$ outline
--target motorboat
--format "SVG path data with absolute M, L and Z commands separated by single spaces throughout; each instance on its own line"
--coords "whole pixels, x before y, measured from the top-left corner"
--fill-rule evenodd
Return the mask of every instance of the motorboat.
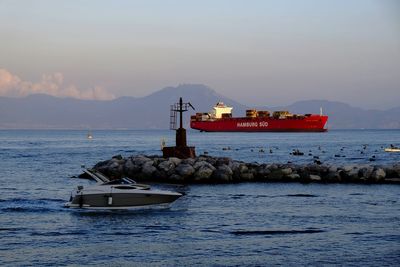
M 98 171 L 85 169 L 84 172 L 97 181 L 96 185 L 87 187 L 79 186 L 71 193 L 71 197 L 69 202 L 65 203 L 65 207 L 70 208 L 93 209 L 131 209 L 154 208 L 159 208 L 168 207 L 170 203 L 181 197 L 183 194 L 176 192 L 164 190 L 153 189 L 150 185 L 140 184 L 129 178 L 124 178 L 113 180 L 110 179 Z
M 390 145 L 390 147 L 384 149 L 385 152 L 400 152 L 400 147 L 397 147 L 393 145 Z
M 384 151 L 387 152 L 400 152 L 400 148 L 395 148 L 397 147 L 393 148 L 385 148 Z

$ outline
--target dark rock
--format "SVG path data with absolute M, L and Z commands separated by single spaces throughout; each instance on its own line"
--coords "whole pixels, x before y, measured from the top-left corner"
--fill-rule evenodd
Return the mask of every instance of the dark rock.
M 175 172 L 179 175 L 185 179 L 191 176 L 195 173 L 195 170 L 191 165 L 182 163 L 175 168 Z
M 112 157 L 112 159 L 116 159 L 121 160 L 123 159 L 122 155 L 116 155 Z
M 333 172 L 330 172 L 326 175 L 324 177 L 326 182 L 334 183 L 341 182 L 341 174 L 340 176 L 341 171 L 337 172 L 337 171 Z
M 163 171 L 169 175 L 172 175 L 174 173 L 175 165 L 172 161 L 168 160 L 167 160 L 165 161 L 164 161 L 159 164 L 158 164 L 157 168 L 161 171 Z
M 141 166 L 145 163 L 149 161 L 153 161 L 149 158 L 141 155 L 137 156 L 131 158 L 132 162 L 136 165 Z
M 184 159 L 183 158 L 182 163 L 192 165 L 192 167 L 195 162 L 195 159 L 191 158 L 186 158 L 188 159 Z
M 378 182 L 383 181 L 386 175 L 385 171 L 381 168 L 376 168 L 372 173 L 371 175 L 371 179 L 376 182 Z
M 184 178 L 181 176 L 177 174 L 171 174 L 173 175 L 169 176 L 169 178 L 168 178 L 170 182 L 184 183 L 182 182 L 184 182 Z
M 268 180 L 275 181 L 281 181 L 283 179 L 284 175 L 284 173 L 280 170 L 282 169 L 274 169 L 276 170 L 272 170 L 270 174 L 268 176 Z
M 226 165 L 220 165 L 222 166 L 218 166 L 218 168 L 213 172 L 212 177 L 218 182 L 228 182 L 232 180 L 233 171 Z
M 300 179 L 300 175 L 296 173 L 292 173 L 288 175 L 287 174 L 287 178 L 293 181 L 298 180 Z
M 250 172 L 245 172 L 247 173 L 241 173 L 241 177 L 242 181 L 250 181 L 254 180 L 254 173 Z
M 290 182 L 297 181 L 305 183 L 314 182 L 323 182 L 334 183 L 341 182 L 364 183 L 397 183 L 400 178 L 400 162 L 390 166 L 353 165 L 339 166 L 330 166 L 323 164 L 314 156 L 315 160 L 313 164 L 304 165 L 286 164 L 260 164 L 256 162 L 247 163 L 233 160 L 227 157 L 214 157 L 203 155 L 193 159 L 187 159 L 183 160 L 171 157 L 167 159 L 157 156 L 148 156 L 140 155 L 124 158 L 120 154 L 108 160 L 97 163 L 93 168 L 101 172 L 105 175 L 112 179 L 128 176 L 138 181 L 150 181 L 171 182 L 188 183 L 192 182 L 207 183 L 219 183 L 253 181 L 267 181 Z M 87 175 L 79 175 L 83 178 Z
M 272 172 L 268 169 L 267 165 L 263 164 L 264 165 L 261 165 L 257 168 L 255 176 L 256 179 L 263 180 L 267 179 L 269 175 Z
M 224 165 L 228 165 L 232 164 L 231 159 L 227 157 L 219 157 L 221 158 L 217 158 L 216 165 L 219 166 Z
M 173 162 L 175 166 L 179 165 L 182 161 L 181 159 L 175 157 L 171 157 L 167 159 L 172 162 L 172 164 Z
M 211 165 L 202 165 L 202 166 L 198 168 L 196 172 L 194 173 L 193 180 L 199 182 L 204 182 L 209 180 L 213 173 L 215 169 L 216 168 Z
M 157 170 L 157 168 L 153 166 L 153 161 L 149 161 L 144 164 L 143 163 L 142 169 L 142 173 L 147 177 L 151 177 Z
M 322 180 L 320 176 L 318 175 L 316 175 L 310 174 L 309 177 L 310 180 L 316 182 L 320 182 Z
M 367 180 L 370 179 L 371 176 L 373 172 L 374 168 L 370 166 L 366 166 L 361 168 L 360 168 L 358 172 L 358 177 L 363 178 Z

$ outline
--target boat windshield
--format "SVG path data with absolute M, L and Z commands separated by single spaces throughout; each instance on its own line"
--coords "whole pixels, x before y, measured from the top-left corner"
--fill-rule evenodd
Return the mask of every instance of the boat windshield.
M 118 179 L 107 182 L 102 185 L 116 185 L 121 184 L 125 185 L 130 184 L 135 184 L 137 183 L 133 180 L 129 178 L 125 178 L 127 177 L 119 179 Z

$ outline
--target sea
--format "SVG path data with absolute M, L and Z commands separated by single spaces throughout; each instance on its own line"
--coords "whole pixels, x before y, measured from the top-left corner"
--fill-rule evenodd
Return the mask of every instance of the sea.
M 160 147 L 162 142 L 172 146 L 175 141 L 174 131 L 165 130 L 91 130 L 93 139 L 87 139 L 87 130 L 0 130 L 0 266 L 7 266 L 208 266 L 400 266 L 400 184 L 345 184 L 247 183 L 211 185 L 187 185 L 165 184 L 152 186 L 186 193 L 167 209 L 128 211 L 81 211 L 64 208 L 63 204 L 69 199 L 71 191 L 79 185 L 89 185 L 95 182 L 74 178 L 85 168 L 116 155 L 161 155 Z M 331 130 L 325 133 L 204 133 L 188 130 L 188 144 L 195 146 L 197 154 L 226 157 L 247 162 L 309 164 L 317 158 L 324 164 L 339 165 L 369 164 L 384 165 L 400 162 L 400 153 L 387 153 L 382 150 L 391 144 L 400 146 L 400 130 Z M 293 156 L 294 149 L 304 152 L 304 156 Z

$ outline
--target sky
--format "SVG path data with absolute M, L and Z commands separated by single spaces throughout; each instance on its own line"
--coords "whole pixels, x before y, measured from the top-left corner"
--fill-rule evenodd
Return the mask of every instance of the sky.
M 400 0 L 324 0 L 238 1 L 232 0 L 166 1 L 108 1 L 0 0 L 0 96 L 11 96 L 20 97 L 34 93 L 47 93 L 55 96 L 105 100 L 123 96 L 143 97 L 165 87 L 189 83 L 204 84 L 224 95 L 249 106 L 272 106 L 287 105 L 299 100 L 320 99 L 346 102 L 356 107 L 386 109 L 400 105 Z

